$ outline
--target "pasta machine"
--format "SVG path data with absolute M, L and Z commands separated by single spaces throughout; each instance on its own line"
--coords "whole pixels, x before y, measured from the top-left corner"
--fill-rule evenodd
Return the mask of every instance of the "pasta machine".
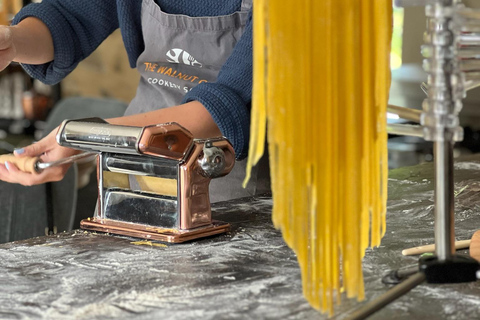
M 423 67 L 428 76 L 428 81 L 421 86 L 427 97 L 423 102 L 422 111 L 389 105 L 388 111 L 408 120 L 419 123 L 419 125 L 390 124 L 387 132 L 395 134 L 421 137 L 433 143 L 435 176 L 434 196 L 435 230 L 435 256 L 420 258 L 418 268 L 401 279 L 402 282 L 386 293 L 354 313 L 351 319 L 363 319 L 375 312 L 421 283 L 455 283 L 476 281 L 480 274 L 480 267 L 477 261 L 467 256 L 455 254 L 454 205 L 454 170 L 453 151 L 454 143 L 463 139 L 463 130 L 460 126 L 458 115 L 462 108 L 462 101 L 468 90 L 480 86 L 480 10 L 465 7 L 459 0 L 394 0 L 398 7 L 417 6 L 424 6 L 427 19 L 427 26 L 421 51 L 424 58 Z
M 98 118 L 77 120 L 65 120 L 59 128 L 56 138 L 60 145 L 89 152 L 99 153 L 97 166 L 98 188 L 98 203 L 94 217 L 81 221 L 81 228 L 91 230 L 168 242 L 182 242 L 202 237 L 223 233 L 229 230 L 229 223 L 212 220 L 209 196 L 209 184 L 211 179 L 227 175 L 234 166 L 235 159 L 232 145 L 224 138 L 194 139 L 191 133 L 177 123 L 168 123 L 143 127 L 122 126 L 109 124 Z

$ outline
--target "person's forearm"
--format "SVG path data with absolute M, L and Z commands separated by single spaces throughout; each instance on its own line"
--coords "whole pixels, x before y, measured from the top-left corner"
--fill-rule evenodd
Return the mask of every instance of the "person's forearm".
M 221 136 L 221 132 L 209 113 L 201 103 L 197 101 L 193 101 L 180 105 L 139 114 L 109 119 L 106 120 L 111 124 L 137 126 L 141 127 L 149 125 L 158 124 L 169 122 L 175 122 L 181 125 L 190 131 L 195 138 L 209 138 Z
M 54 57 L 54 50 L 53 41 L 48 27 L 40 20 L 34 17 L 30 17 L 23 20 L 17 25 L 11 27 L 13 44 L 16 50 L 14 61 L 29 64 L 43 64 L 52 61 Z

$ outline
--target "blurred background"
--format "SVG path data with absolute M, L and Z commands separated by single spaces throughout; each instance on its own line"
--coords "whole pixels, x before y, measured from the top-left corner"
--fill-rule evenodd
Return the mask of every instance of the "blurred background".
M 423 34 L 426 28 L 425 7 L 394 8 L 394 30 L 392 44 L 391 62 L 392 72 L 392 81 L 390 93 L 390 104 L 417 109 L 421 109 L 425 94 L 420 87 L 421 83 L 427 81 L 427 77 L 422 68 L 422 57 L 420 51 L 423 41 Z M 455 144 L 455 157 L 467 154 L 480 152 L 480 87 L 469 91 L 466 98 L 463 102 L 464 106 L 459 116 L 461 125 L 464 129 L 465 136 L 463 141 Z M 389 141 L 389 167 L 394 168 L 413 165 L 427 161 L 433 161 L 432 143 L 419 138 L 390 136 Z M 480 0 L 464 0 L 463 4 L 468 7 L 475 8 L 480 8 Z M 399 122 L 391 117 L 390 122 Z
M 95 97 L 115 99 L 127 103 L 134 97 L 139 79 L 138 71 L 130 68 L 119 30 L 117 30 L 91 55 L 81 63 L 74 72 L 57 85 L 49 86 L 30 78 L 18 63 L 14 63 L 0 73 L 0 154 L 12 152 L 14 148 L 24 146 L 42 137 L 46 119 L 60 99 L 72 97 Z M 0 0 L 0 24 L 8 25 L 16 13 L 24 6 L 33 2 L 41 2 L 41 0 Z

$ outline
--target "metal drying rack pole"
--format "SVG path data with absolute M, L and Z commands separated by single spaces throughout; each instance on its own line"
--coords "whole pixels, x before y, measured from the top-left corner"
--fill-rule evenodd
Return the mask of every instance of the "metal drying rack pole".
M 464 8 L 459 4 L 459 0 L 396 0 L 396 5 L 402 7 L 420 5 L 426 6 L 427 28 L 424 38 L 426 43 L 421 47 L 424 58 L 424 68 L 428 75 L 428 83 L 421 86 L 428 96 L 423 103 L 423 112 L 411 111 L 407 108 L 389 106 L 387 111 L 409 120 L 420 123 L 420 125 L 390 125 L 387 130 L 393 134 L 420 136 L 434 144 L 435 185 L 434 189 L 435 215 L 435 255 L 420 259 L 418 269 L 404 275 L 404 280 L 381 296 L 360 308 L 350 315 L 349 319 L 364 319 L 424 282 L 431 283 L 449 283 L 472 282 L 477 280 L 476 274 L 480 267 L 477 261 L 467 256 L 455 254 L 454 205 L 454 169 L 453 152 L 454 142 L 463 140 L 463 130 L 459 125 L 458 114 L 462 107 L 462 100 L 467 90 L 476 87 L 465 77 L 463 62 L 457 57 L 472 58 L 480 57 L 480 52 L 463 51 L 462 46 L 457 46 L 462 40 L 480 45 L 480 39 L 469 39 L 469 27 L 480 32 L 480 12 Z

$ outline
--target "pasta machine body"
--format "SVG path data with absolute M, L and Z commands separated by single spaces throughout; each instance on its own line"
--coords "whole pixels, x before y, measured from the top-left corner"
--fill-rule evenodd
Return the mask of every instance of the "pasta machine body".
M 235 162 L 234 152 L 230 143 L 223 137 L 208 139 L 194 139 L 191 133 L 176 123 L 171 123 L 142 127 L 133 127 L 108 124 L 101 119 L 67 120 L 62 123 L 57 134 L 57 141 L 60 145 L 99 154 L 97 167 L 98 187 L 98 203 L 94 217 L 81 221 L 81 228 L 148 239 L 170 242 L 182 242 L 229 231 L 229 223 L 212 220 L 209 196 L 209 184 L 211 179 L 223 176 L 230 172 Z

